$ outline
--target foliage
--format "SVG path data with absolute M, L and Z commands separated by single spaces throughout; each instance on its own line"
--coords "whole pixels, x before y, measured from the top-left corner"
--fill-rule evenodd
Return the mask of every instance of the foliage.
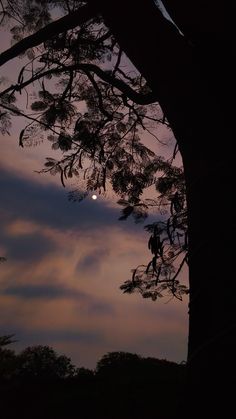
M 145 358 L 135 354 L 124 352 L 111 352 L 105 355 L 98 361 L 96 370 L 90 370 L 84 367 L 74 368 L 74 374 L 60 375 L 52 375 L 52 358 L 62 358 L 51 348 L 40 345 L 36 347 L 29 347 L 17 354 L 10 350 L 7 356 L 3 356 L 0 349 L 0 375 L 1 411 L 4 417 L 13 419 L 24 413 L 24 418 L 31 418 L 32 414 L 36 419 L 42 417 L 47 418 L 51 417 L 64 418 L 72 417 L 79 408 L 79 417 L 84 419 L 93 417 L 110 418 L 128 418 L 132 417 L 141 418 L 145 416 L 155 417 L 158 405 L 158 416 L 163 419 L 177 413 L 178 406 L 184 395 L 185 373 L 185 366 L 170 361 L 151 358 Z M 27 375 L 25 370 L 27 357 Z M 172 403 L 168 403 L 170 395 Z M 0 340 L 6 342 L 5 337 Z M 44 367 L 42 375 L 42 363 Z
M 124 371 L 127 375 L 130 370 L 134 370 L 141 359 L 138 355 L 130 353 L 124 352 L 112 352 L 106 354 L 98 361 L 96 369 L 96 373 L 100 376 L 104 376 L 109 375 L 114 378 L 118 375 L 124 375 Z
M 12 339 L 14 335 L 2 335 L 4 336 L 0 336 L 0 379 L 7 379 L 12 378 L 16 370 L 17 366 L 17 361 L 16 356 L 13 350 L 4 347 L 16 342 Z
M 0 120 L 2 133 L 9 133 L 12 117 L 17 116 L 25 117 L 29 122 L 20 133 L 18 144 L 22 147 L 34 145 L 46 138 L 51 142 L 52 149 L 61 152 L 61 159 L 47 157 L 43 171 L 60 177 L 63 187 L 72 178 L 76 179 L 78 187 L 69 193 L 69 200 L 81 200 L 91 191 L 105 193 L 109 185 L 120 198 L 118 202 L 123 208 L 120 220 L 126 220 L 131 214 L 137 222 L 143 221 L 151 208 L 165 213 L 165 218 L 145 227 L 151 236 L 148 245 L 152 255 L 151 261 L 146 265 L 142 265 L 133 270 L 132 278 L 124 283 L 120 288 L 125 292 L 139 291 L 145 298 L 149 297 L 154 300 L 166 293 L 181 299 L 189 290 L 176 279 L 187 260 L 187 238 L 185 190 L 183 172 L 181 168 L 173 166 L 173 158 L 168 161 L 158 156 L 142 143 L 142 136 L 147 132 L 158 140 L 154 132 L 160 124 L 169 125 L 144 78 L 130 64 L 114 37 L 104 24 L 100 15 L 56 31 L 53 36 L 45 36 L 44 42 L 35 42 L 36 46 L 26 49 L 23 57 L 24 63 L 19 73 L 17 83 L 6 86 L 6 81 L 2 80 L 3 89 L 0 95 Z M 16 4 L 10 0 L 2 2 L 2 23 L 7 22 L 12 34 L 12 41 L 20 43 L 28 34 L 36 35 L 36 41 L 41 28 L 50 28 L 50 22 L 56 19 L 55 13 L 65 18 L 79 12 L 82 17 L 86 2 L 72 1 L 39 0 L 32 2 L 28 0 L 22 0 Z M 143 199 L 143 192 L 151 186 L 156 186 L 156 199 Z M 28 113 L 20 109 L 18 103 L 26 93 L 27 102 L 26 106 L 31 109 Z
M 28 347 L 16 355 L 13 350 L 2 348 L 16 341 L 11 338 L 15 335 L 6 335 L 4 336 L 0 336 L 0 379 L 10 379 L 14 378 L 31 380 L 34 379 L 40 380 L 61 379 L 72 377 L 76 372 L 75 366 L 72 364 L 70 359 L 64 355 L 58 355 L 54 350 L 54 349 L 48 346 L 44 346 L 40 345 Z
M 14 334 L 10 334 L 12 335 L 6 335 L 0 336 L 0 348 L 2 348 L 4 346 L 8 346 L 10 344 L 15 342 L 16 341 L 12 339 L 14 336 Z
M 115 380 L 120 379 L 124 381 L 128 379 L 135 381 L 145 378 L 145 380 L 155 380 L 156 376 L 158 376 L 158 380 L 162 381 L 178 381 L 183 373 L 184 367 L 182 364 L 178 364 L 164 359 L 148 358 L 132 353 L 126 352 L 109 352 L 102 357 L 97 363 L 96 372 L 97 377 Z
M 73 376 L 75 369 L 71 362 L 69 358 L 64 355 L 58 355 L 51 347 L 47 346 L 38 345 L 29 347 L 24 350 L 18 355 L 19 371 L 20 376 L 26 378 L 30 379 L 34 378 L 41 379 L 53 379 L 64 378 L 68 377 Z

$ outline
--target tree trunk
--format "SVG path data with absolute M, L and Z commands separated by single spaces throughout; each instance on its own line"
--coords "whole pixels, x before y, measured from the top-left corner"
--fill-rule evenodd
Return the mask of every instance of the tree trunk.
M 218 164 L 214 160 L 214 154 L 206 169 L 197 174 L 188 173 L 186 177 L 188 192 L 189 242 L 189 271 L 190 289 L 188 367 L 189 371 L 190 397 L 191 403 L 195 407 L 197 393 L 199 398 L 197 406 L 201 409 L 203 404 L 208 404 L 209 415 L 215 406 L 217 413 L 221 408 L 222 411 L 234 400 L 229 397 L 230 391 L 236 383 L 235 377 L 236 369 L 236 361 L 235 357 L 236 351 L 235 339 L 236 335 L 236 314 L 235 305 L 236 285 L 233 273 L 233 241 L 235 234 L 235 229 L 233 213 L 232 193 L 235 183 L 231 172 L 232 162 L 230 158 Z M 199 166 L 203 164 L 204 160 L 199 160 Z
M 222 27 L 214 26 L 214 32 L 201 33 L 194 45 L 188 42 L 164 19 L 151 1 L 143 1 L 132 3 L 135 8 L 127 7 L 124 0 L 120 1 L 116 9 L 107 4 L 103 14 L 121 46 L 156 94 L 159 102 L 170 123 L 179 145 L 183 159 L 187 189 L 189 240 L 189 273 L 190 291 L 189 324 L 188 366 L 189 380 L 188 384 L 189 396 L 188 417 L 192 418 L 207 414 L 211 415 L 232 407 L 234 401 L 231 397 L 232 383 L 236 384 L 236 311 L 236 282 L 233 276 L 233 249 L 235 233 L 235 203 L 233 203 L 233 194 L 236 178 L 233 169 L 233 117 L 230 108 L 230 94 L 234 83 L 232 46 L 228 28 L 226 37 L 221 34 Z M 214 8 L 211 18 L 214 22 Z

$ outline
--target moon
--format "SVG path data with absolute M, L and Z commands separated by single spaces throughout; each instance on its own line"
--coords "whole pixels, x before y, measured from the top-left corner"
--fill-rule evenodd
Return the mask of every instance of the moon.
M 93 194 L 91 198 L 94 200 L 98 199 L 97 198 L 97 195 L 95 194 Z

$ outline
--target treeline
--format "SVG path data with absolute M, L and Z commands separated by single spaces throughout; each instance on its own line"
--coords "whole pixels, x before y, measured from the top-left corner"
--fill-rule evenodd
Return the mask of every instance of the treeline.
M 185 389 L 185 365 L 154 358 L 145 358 L 135 354 L 124 352 L 112 352 L 105 355 L 99 360 L 95 369 L 79 368 L 73 365 L 70 359 L 64 355 L 58 355 L 52 347 L 38 345 L 26 348 L 18 354 L 8 348 L 8 344 L 12 342 L 12 336 L 0 337 L 0 389 L 1 415 L 6 419 L 14 418 L 51 419 L 70 419 L 74 418 L 87 419 L 144 419 L 149 418 L 170 419 L 180 417 L 184 405 Z

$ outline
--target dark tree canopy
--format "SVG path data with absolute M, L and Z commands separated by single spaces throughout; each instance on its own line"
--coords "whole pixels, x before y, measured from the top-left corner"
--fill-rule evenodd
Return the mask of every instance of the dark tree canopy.
M 17 363 L 16 358 L 14 351 L 6 347 L 16 341 L 12 339 L 14 335 L 2 335 L 4 336 L 0 336 L 0 381 L 3 379 L 7 379 L 11 378 L 14 374 L 17 367 Z
M 5 418 L 12 419 L 22 416 L 26 419 L 33 417 L 37 419 L 42 417 L 46 419 L 53 417 L 60 419 L 76 416 L 85 419 L 94 417 L 101 418 L 128 419 L 132 418 L 155 417 L 157 411 L 161 419 L 172 419 L 176 417 L 176 412 L 180 409 L 184 394 L 185 373 L 186 367 L 182 364 L 151 358 L 145 358 L 135 354 L 123 352 L 112 352 L 104 355 L 98 362 L 95 371 L 83 367 L 75 368 L 68 357 L 57 354 L 51 347 L 39 345 L 26 348 L 18 354 L 4 348 L 13 356 L 3 356 L 0 348 L 0 375 L 1 413 Z M 68 362 L 63 374 L 60 365 L 64 364 L 65 357 Z M 2 336 L 0 342 L 10 342 L 8 337 Z M 168 403 L 170 393 L 172 402 Z
M 48 346 L 38 345 L 27 347 L 16 355 L 15 351 L 5 347 L 17 341 L 12 339 L 14 335 L 5 335 L 0 337 L 0 380 L 27 380 L 30 382 L 33 380 L 43 381 L 64 379 L 69 378 L 74 376 L 76 372 L 76 368 L 68 357 L 64 355 L 58 355 L 54 349 Z
M 18 356 L 19 369 L 19 373 L 22 378 L 33 379 L 41 379 L 45 380 L 56 379 L 60 379 L 68 377 L 73 376 L 75 369 L 71 362 L 70 358 L 64 355 L 59 355 L 49 346 L 38 345 L 29 347 L 22 351 Z

